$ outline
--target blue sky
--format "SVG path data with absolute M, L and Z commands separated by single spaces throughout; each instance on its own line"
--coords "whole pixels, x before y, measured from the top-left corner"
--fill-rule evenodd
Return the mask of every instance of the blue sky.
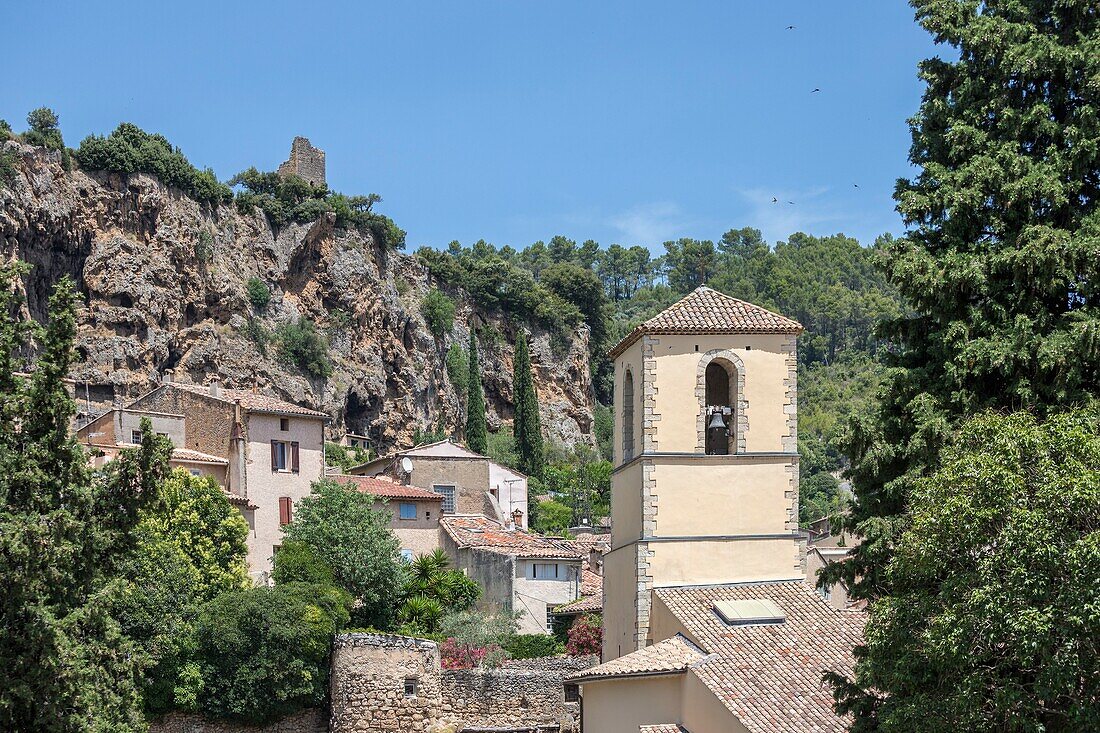
M 519 247 L 555 235 L 655 248 L 671 237 L 717 238 L 730 227 L 756 226 L 773 242 L 797 231 L 850 234 L 869 244 L 878 233 L 903 229 L 891 197 L 896 178 L 909 173 L 907 121 L 919 104 L 918 61 L 937 52 L 904 0 L 800 0 L 700 2 L 313 2 L 87 2 L 26 3 L 7 15 L 0 94 L 0 115 L 21 131 L 27 110 L 45 104 L 58 111 L 67 143 L 74 146 L 88 133 L 107 133 L 123 120 L 169 137 L 197 166 L 210 166 L 224 179 L 251 165 L 271 171 L 286 157 L 292 137 L 302 133 L 327 152 L 329 186 L 348 194 L 378 192 L 385 201 L 378 207 L 408 231 L 409 248 L 480 239 Z

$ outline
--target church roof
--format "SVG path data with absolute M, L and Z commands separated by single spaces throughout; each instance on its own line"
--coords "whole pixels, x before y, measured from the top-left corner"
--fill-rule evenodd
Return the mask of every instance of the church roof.
M 721 293 L 706 286 L 702 286 L 635 328 L 608 353 L 613 359 L 644 334 L 798 334 L 804 329 L 798 322 L 753 304 Z

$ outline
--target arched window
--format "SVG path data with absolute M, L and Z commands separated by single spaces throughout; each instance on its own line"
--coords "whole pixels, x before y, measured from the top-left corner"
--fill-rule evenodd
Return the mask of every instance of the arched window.
M 705 433 L 705 453 L 709 455 L 725 455 L 736 451 L 736 380 L 733 365 L 722 359 L 713 359 L 705 368 L 705 401 L 704 405 Z
M 622 463 L 629 461 L 634 457 L 634 385 L 632 373 L 628 370 L 624 373 L 623 392 L 622 429 Z

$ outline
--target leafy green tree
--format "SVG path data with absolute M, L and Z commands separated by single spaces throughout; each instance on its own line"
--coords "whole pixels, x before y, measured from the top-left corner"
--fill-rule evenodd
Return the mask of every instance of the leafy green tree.
M 565 301 L 574 305 L 584 318 L 590 330 L 590 346 L 593 353 L 603 350 L 607 339 L 608 329 L 607 299 L 600 278 L 591 270 L 570 262 L 564 262 L 547 267 L 542 273 L 540 281 L 547 289 Z
M 176 187 L 198 201 L 215 205 L 232 200 L 232 189 L 218 181 L 211 169 L 199 170 L 174 146 L 164 136 L 149 133 L 130 123 L 122 123 L 107 137 L 92 135 L 83 139 L 75 155 L 82 169 L 94 171 L 110 171 L 122 174 L 144 173 L 152 175 L 166 185 Z
M 555 499 L 540 500 L 536 498 L 537 506 L 531 507 L 530 512 L 529 524 L 539 533 L 561 535 L 573 524 L 574 508 Z
M 301 542 L 332 569 L 337 586 L 351 594 L 358 602 L 353 612 L 357 625 L 386 628 L 392 616 L 395 599 L 399 598 L 403 577 L 398 541 L 389 528 L 390 511 L 376 507 L 373 498 L 350 485 L 344 485 L 328 479 L 313 482 L 310 495 L 297 504 L 294 521 L 283 528 L 287 542 Z
M 469 347 L 469 371 L 467 401 L 467 414 L 465 430 L 465 437 L 466 443 L 470 450 L 483 455 L 487 450 L 487 432 L 486 409 L 482 387 L 476 336 L 471 328 Z
M 197 655 L 202 683 L 199 698 L 199 707 L 209 717 L 234 719 L 253 724 L 265 723 L 304 708 L 321 705 L 326 700 L 329 662 L 333 634 L 345 627 L 349 619 L 350 596 L 333 586 L 289 583 L 272 587 L 259 586 L 220 595 L 203 607 L 197 623 Z
M 326 561 L 317 554 L 309 544 L 297 541 L 286 541 L 278 550 L 274 556 L 272 578 L 277 585 L 292 583 L 305 583 L 317 585 L 331 586 L 335 585 L 335 573 Z
M 440 623 L 440 633 L 464 651 L 467 658 L 479 657 L 480 666 L 498 667 L 507 656 L 504 650 L 514 636 L 518 627 L 518 620 L 522 612 L 507 613 L 503 612 L 489 615 L 473 611 L 463 611 L 446 615 Z M 481 650 L 485 656 L 474 654 L 475 650 Z
M 871 603 L 865 646 L 858 649 L 855 684 L 837 678 L 842 710 L 856 713 L 853 731 L 1076 731 L 1100 729 L 1100 657 L 1096 653 L 1100 619 L 1096 603 L 1100 577 L 1100 412 L 1095 407 L 1056 415 L 1043 422 L 1024 412 L 1004 416 L 989 412 L 967 421 L 943 452 L 938 469 L 913 484 L 909 499 L 909 523 L 896 539 L 895 552 L 883 571 L 892 593 Z
M 669 285 L 678 292 L 688 292 L 708 283 L 716 274 L 717 262 L 715 245 L 712 241 L 706 240 L 681 239 L 674 242 L 670 241 L 664 244 L 666 251 L 666 263 Z
M 536 395 L 528 346 L 525 332 L 521 328 L 517 333 L 515 346 L 513 386 L 514 392 L 514 418 L 513 427 L 519 470 L 530 476 L 541 477 L 543 464 L 543 439 L 541 429 L 538 400 Z
M 140 448 L 111 462 L 110 469 L 94 477 L 88 469 L 87 457 L 69 428 L 76 408 L 64 382 L 73 363 L 77 300 L 72 282 L 66 276 L 57 285 L 49 300 L 49 321 L 45 328 L 9 317 L 0 319 L 0 653 L 5 673 L 0 676 L 0 729 L 16 731 L 144 731 L 138 680 L 145 656 L 125 637 L 111 611 L 118 589 L 114 577 L 135 546 L 138 519 L 166 470 L 167 451 L 149 435 Z M 14 282 L 27 268 L 11 265 L 0 268 L 0 314 L 18 313 Z M 14 371 L 17 356 L 29 352 L 32 334 L 39 349 L 32 376 L 21 377 Z
M 196 665 L 193 659 L 194 627 L 200 606 L 221 593 L 239 590 L 249 585 L 246 559 L 248 524 L 212 478 L 198 478 L 178 468 L 158 486 L 157 500 L 143 511 L 136 531 L 139 543 L 120 571 L 122 591 L 113 609 L 126 635 L 138 643 L 150 662 L 143 681 L 143 695 L 147 712 L 162 713 L 174 709 L 194 709 L 197 704 Z M 143 421 L 142 435 L 158 441 L 168 442 L 155 436 L 148 421 Z
M 421 301 L 421 312 L 432 334 L 437 338 L 442 338 L 452 330 L 455 311 L 455 302 L 436 288 L 431 288 Z
M 260 278 L 252 277 L 247 281 L 246 290 L 249 301 L 257 312 L 263 313 L 269 304 L 271 299 L 271 290 Z

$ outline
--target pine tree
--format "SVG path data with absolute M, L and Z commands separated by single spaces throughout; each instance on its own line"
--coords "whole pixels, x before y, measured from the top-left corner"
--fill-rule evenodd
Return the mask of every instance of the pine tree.
M 539 408 L 533 380 L 531 363 L 526 335 L 522 328 L 517 335 L 515 346 L 513 383 L 514 397 L 514 414 L 513 429 L 519 469 L 530 476 L 541 477 L 544 457 Z
M 485 454 L 487 450 L 487 432 L 486 411 L 478 356 L 476 335 L 471 328 L 469 347 L 469 373 L 467 397 L 467 415 L 465 433 L 466 442 L 469 449 L 480 454 Z
M 1029 411 L 1041 416 L 1085 402 L 1100 390 L 1100 93 L 1100 17 L 1094 0 L 1030 3 L 911 0 L 920 23 L 940 42 L 959 49 L 958 59 L 934 58 L 921 63 L 920 75 L 927 85 L 918 114 L 913 118 L 911 160 L 921 171 L 915 179 L 899 181 L 894 196 L 910 232 L 882 248 L 886 272 L 913 312 L 885 324 L 882 332 L 895 343 L 877 408 L 854 424 L 848 448 L 856 499 L 842 525 L 863 538 L 846 562 L 829 567 L 823 581 L 844 580 L 855 599 L 891 599 L 897 583 L 888 567 L 902 534 L 910 524 L 909 497 L 921 480 L 938 468 L 941 453 L 962 419 L 985 409 Z M 877 730 L 874 714 L 883 696 L 891 695 L 891 680 L 857 675 L 856 685 L 840 688 L 841 707 L 856 712 L 858 730 Z
M 110 469 L 93 478 L 85 454 L 69 429 L 76 407 L 63 381 L 72 363 L 76 300 L 70 279 L 60 281 L 49 301 L 50 318 L 46 329 L 14 323 L 9 314 L 16 312 L 13 280 L 22 268 L 0 268 L 0 274 L 0 398 L 4 418 L 0 433 L 0 655 L 6 672 L 0 676 L 0 729 L 47 731 L 144 731 L 137 680 L 145 656 L 121 631 L 111 613 L 118 565 L 134 548 L 139 510 L 156 494 L 156 486 L 166 473 L 167 449 L 149 429 L 141 450 L 112 462 Z M 30 332 L 37 332 L 38 357 L 31 378 L 14 375 L 15 354 L 27 349 Z

